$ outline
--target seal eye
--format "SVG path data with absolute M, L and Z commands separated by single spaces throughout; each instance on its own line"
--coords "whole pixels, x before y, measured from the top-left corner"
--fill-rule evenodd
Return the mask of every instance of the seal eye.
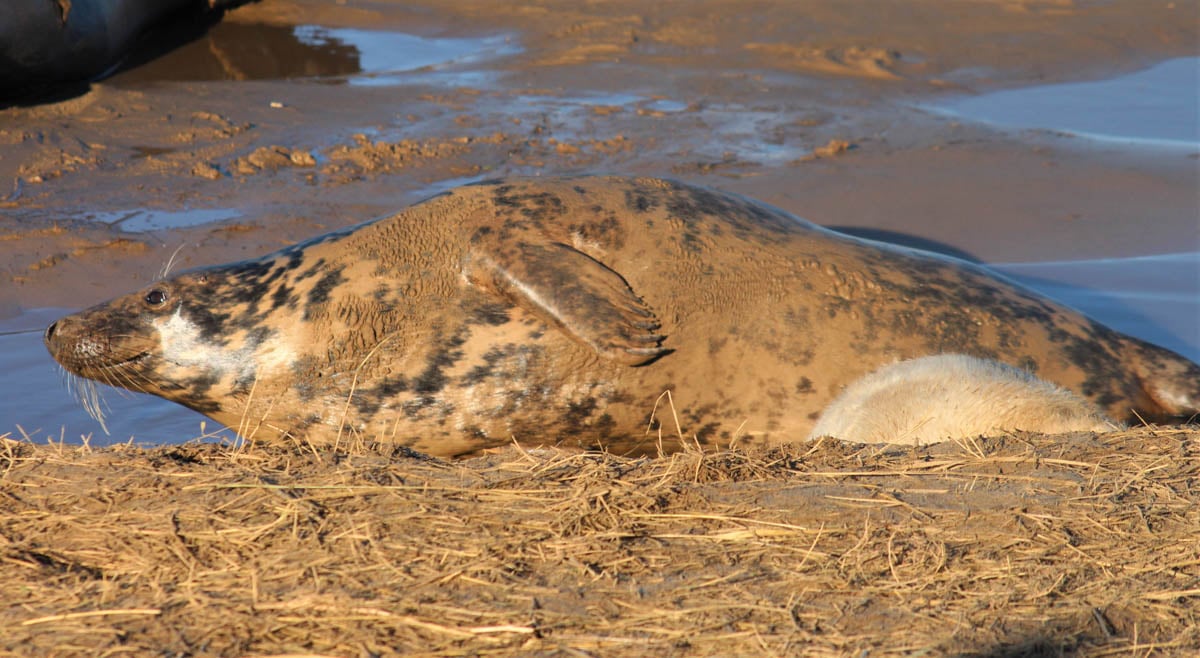
M 164 289 L 156 288 L 150 291 L 145 295 L 144 299 L 147 304 L 151 306 L 160 306 L 166 302 L 168 298 L 168 294 Z

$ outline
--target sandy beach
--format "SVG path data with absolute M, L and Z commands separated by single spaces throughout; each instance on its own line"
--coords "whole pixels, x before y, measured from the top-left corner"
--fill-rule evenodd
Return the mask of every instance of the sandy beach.
M 923 452 L 827 447 L 666 463 L 510 451 L 471 465 L 432 464 L 367 447 L 351 459 L 367 470 L 342 469 L 342 456 L 196 446 L 96 451 L 107 444 L 175 445 L 214 431 L 200 416 L 156 399 L 109 395 L 109 434 L 83 412 L 41 344 L 40 332 L 53 318 L 143 286 L 171 263 L 176 270 L 255 256 L 396 210 L 457 184 L 500 176 L 608 173 L 663 176 L 752 196 L 827 227 L 979 261 L 1130 333 L 1200 359 L 1200 138 L 1193 133 L 1200 4 L 1193 2 L 1030 0 L 567 2 L 263 0 L 231 11 L 210 31 L 158 58 L 92 84 L 82 96 L 0 108 L 0 369 L 0 493 L 0 574 L 19 591 L 1 609 L 0 651 L 21 656 L 170 651 L 175 655 L 640 655 L 645 641 L 668 655 L 1191 655 L 1198 638 L 1195 461 L 1196 430 L 1142 428 L 1102 439 L 1027 437 L 944 448 L 938 472 L 922 470 Z M 1098 127 L 1045 113 L 985 116 L 990 98 L 1040 87 L 1080 102 L 1112 81 L 1078 116 L 1111 111 L 1127 120 Z M 407 517 L 436 538 L 440 515 L 488 528 L 483 544 L 396 549 Z M 1179 114 L 1121 114 L 1137 97 L 1159 90 L 1184 101 Z M 394 516 L 338 502 L 367 486 Z M 478 521 L 515 505 L 530 515 L 507 527 Z M 410 484 L 483 506 L 433 505 Z M 566 499 L 545 528 L 529 504 Z M 1163 560 L 1130 558 L 1128 547 L 1173 547 Z M 706 563 L 663 569 L 701 544 Z M 206 510 L 245 505 L 252 511 L 208 519 Z M 162 510 L 137 507 L 158 492 L 170 501 Z M 375 585 L 349 574 L 370 563 Z M 255 564 L 257 544 L 272 557 Z M 155 555 L 135 564 L 122 554 Z

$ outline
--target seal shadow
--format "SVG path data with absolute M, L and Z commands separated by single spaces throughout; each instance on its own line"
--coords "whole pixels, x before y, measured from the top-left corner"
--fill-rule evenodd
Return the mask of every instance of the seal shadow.
M 907 233 L 877 228 L 849 226 L 825 226 L 825 228 L 850 236 L 946 255 L 975 264 L 983 264 L 983 261 L 967 251 L 940 241 Z

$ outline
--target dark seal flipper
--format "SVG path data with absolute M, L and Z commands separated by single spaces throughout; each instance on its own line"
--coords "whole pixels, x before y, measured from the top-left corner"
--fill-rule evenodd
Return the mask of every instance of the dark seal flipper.
M 502 248 L 483 240 L 475 242 L 476 252 L 468 269 L 468 277 L 474 283 L 508 296 L 593 349 L 604 358 L 631 365 L 642 365 L 670 351 L 660 345 L 666 336 L 657 333 L 660 324 L 654 313 L 619 274 L 587 255 L 565 244 L 550 242 L 539 244 L 522 242 Z

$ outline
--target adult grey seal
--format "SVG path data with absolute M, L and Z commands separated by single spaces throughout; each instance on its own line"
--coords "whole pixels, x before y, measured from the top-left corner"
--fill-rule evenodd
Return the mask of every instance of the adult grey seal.
M 1170 419 L 1195 413 L 1200 395 L 1200 367 L 1175 353 L 1120 334 L 977 266 L 959 260 L 845 236 L 744 197 L 651 178 L 584 177 L 493 181 L 453 189 L 395 214 L 251 260 L 188 271 L 56 322 L 44 334 L 49 351 L 71 373 L 117 386 L 152 393 L 195 409 L 255 440 L 291 439 L 329 445 L 355 437 L 397 442 L 434 455 L 457 455 L 512 442 L 602 447 L 623 454 L 673 448 L 681 436 L 707 446 L 803 440 L 826 405 L 848 384 L 890 362 L 934 354 L 963 353 L 1007 363 L 1086 396 L 1115 418 Z
M 920 445 L 958 438 L 998 435 L 1015 430 L 1055 433 L 1082 431 L 1102 432 L 1120 429 L 1120 425 L 1105 416 L 1095 404 L 1065 389 L 1040 379 L 1025 371 L 999 362 L 958 354 L 942 354 L 913 359 L 886 366 L 852 383 L 824 410 L 809 437 L 829 436 L 860 443 L 908 443 Z

